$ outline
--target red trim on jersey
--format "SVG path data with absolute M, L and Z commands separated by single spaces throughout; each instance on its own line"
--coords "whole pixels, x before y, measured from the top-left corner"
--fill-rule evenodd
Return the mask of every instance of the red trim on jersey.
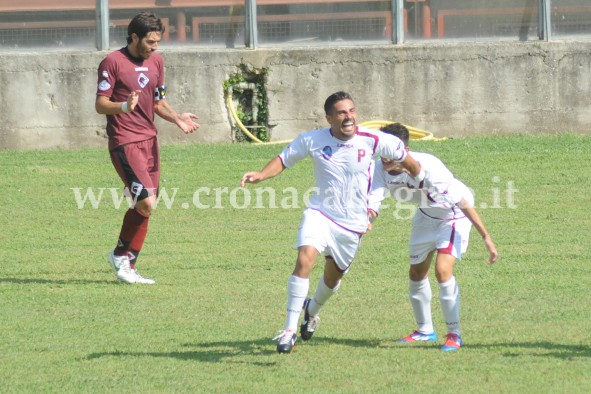
M 356 127 L 356 134 L 363 137 L 369 137 L 373 139 L 374 139 L 374 144 L 373 149 L 372 156 L 375 155 L 376 150 L 379 142 L 379 138 L 377 135 L 361 131 L 360 132 L 358 127 Z

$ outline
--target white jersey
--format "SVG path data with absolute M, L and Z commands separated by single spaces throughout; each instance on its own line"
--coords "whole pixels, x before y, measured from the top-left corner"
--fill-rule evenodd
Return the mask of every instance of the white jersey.
M 319 211 L 331 220 L 347 230 L 363 234 L 368 228 L 368 195 L 371 185 L 371 169 L 374 155 L 379 155 L 399 162 L 404 160 L 407 154 L 401 139 L 382 132 L 359 126 L 354 136 L 345 142 L 334 137 L 329 128 L 325 128 L 302 133 L 283 150 L 279 156 L 284 166 L 290 168 L 294 166 L 296 162 L 308 156 L 313 159 L 316 184 L 316 193 L 312 196 L 308 207 Z
M 464 218 L 464 213 L 456 206 L 463 198 L 473 206 L 474 198 L 472 193 L 467 186 L 457 179 L 439 159 L 431 154 L 416 152 L 410 152 L 411 157 L 418 161 L 423 169 L 428 172 L 434 187 L 443 198 L 433 198 L 426 190 L 417 188 L 413 177 L 405 173 L 397 175 L 391 175 L 383 169 L 382 162 L 378 161 L 375 165 L 374 180 L 369 199 L 369 208 L 378 213 L 382 201 L 386 198 L 389 192 L 398 201 L 410 202 L 418 205 L 421 212 L 430 218 L 442 220 L 450 220 Z

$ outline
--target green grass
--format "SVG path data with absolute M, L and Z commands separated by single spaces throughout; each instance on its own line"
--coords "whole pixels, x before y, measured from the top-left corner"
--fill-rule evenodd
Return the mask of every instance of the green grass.
M 254 208 L 255 189 L 269 186 L 277 191 L 279 205 L 288 187 L 296 187 L 300 196 L 313 185 L 311 161 L 306 160 L 274 179 L 248 188 L 254 202 L 242 209 L 243 194 L 236 189 L 243 171 L 260 169 L 282 146 L 208 145 L 162 147 L 162 188 L 175 197 L 169 208 L 161 204 L 155 211 L 139 266 L 144 275 L 157 279 L 156 286 L 129 286 L 116 283 L 105 256 L 114 245 L 125 208 L 115 208 L 108 188 L 121 188 L 105 149 L 33 152 L 0 152 L 0 392 L 274 392 L 487 392 L 563 393 L 587 392 L 591 384 L 591 208 L 591 141 L 588 136 L 565 134 L 553 136 L 501 136 L 452 139 L 440 142 L 413 142 L 413 149 L 435 153 L 475 191 L 477 203 L 497 207 L 479 210 L 501 253 L 497 265 L 486 265 L 487 252 L 475 231 L 468 253 L 455 270 L 461 289 L 464 348 L 452 354 L 441 352 L 438 345 L 402 346 L 394 341 L 415 328 L 407 293 L 407 248 L 410 220 L 400 218 L 393 199 L 364 240 L 356 260 L 339 292 L 323 310 L 321 327 L 311 342 L 299 343 L 291 355 L 278 355 L 270 339 L 284 323 L 287 280 L 295 261 L 294 243 L 303 207 L 288 209 Z M 78 208 L 72 188 L 107 189 L 99 207 Z M 433 321 L 440 336 L 445 335 L 434 277 Z M 192 194 L 202 186 L 211 189 L 211 195 L 201 194 L 200 202 L 213 208 L 196 209 Z M 320 260 L 310 280 L 313 290 L 323 268 Z M 216 209 L 214 189 L 227 187 Z M 510 202 L 506 191 L 516 189 Z

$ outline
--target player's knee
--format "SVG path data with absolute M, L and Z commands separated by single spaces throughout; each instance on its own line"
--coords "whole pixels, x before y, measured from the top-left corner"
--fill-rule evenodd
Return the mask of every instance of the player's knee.
M 153 206 L 152 202 L 150 198 L 147 198 L 140 201 L 136 204 L 135 209 L 138 213 L 147 218 L 149 218 L 150 217 L 152 212 Z
M 452 278 L 453 274 L 452 270 L 436 270 L 436 273 L 435 273 L 438 283 L 442 283 L 446 282 Z
M 146 218 L 148 218 L 150 217 L 152 212 L 152 208 L 150 207 L 140 208 L 136 207 L 136 211 Z
M 410 280 L 415 281 L 420 281 L 426 278 L 428 274 L 428 266 L 427 268 L 423 267 L 420 265 L 411 265 L 409 271 L 409 276 Z

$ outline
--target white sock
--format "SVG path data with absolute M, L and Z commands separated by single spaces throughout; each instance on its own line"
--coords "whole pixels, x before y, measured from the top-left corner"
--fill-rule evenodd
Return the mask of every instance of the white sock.
M 304 302 L 309 290 L 309 278 L 301 278 L 291 274 L 288 283 L 287 317 L 284 329 L 294 331 L 292 332 L 297 332 L 298 323 Z
M 448 329 L 448 333 L 454 333 L 460 335 L 460 325 L 459 321 L 460 317 L 460 299 L 459 288 L 454 275 L 452 278 L 446 282 L 439 284 L 440 290 L 440 299 L 443 315 Z
M 430 279 L 426 278 L 424 280 L 418 281 L 409 280 L 409 290 L 410 300 L 417 325 L 417 330 L 422 333 L 426 334 L 434 331 L 432 321 L 431 302 L 432 296 L 432 292 L 429 280 Z
M 335 287 L 331 289 L 325 283 L 322 276 L 319 280 L 317 288 L 313 297 L 310 302 L 308 306 L 308 310 L 309 314 L 313 316 L 318 314 L 323 306 L 329 298 L 337 292 L 340 286 L 341 281 L 339 281 Z

